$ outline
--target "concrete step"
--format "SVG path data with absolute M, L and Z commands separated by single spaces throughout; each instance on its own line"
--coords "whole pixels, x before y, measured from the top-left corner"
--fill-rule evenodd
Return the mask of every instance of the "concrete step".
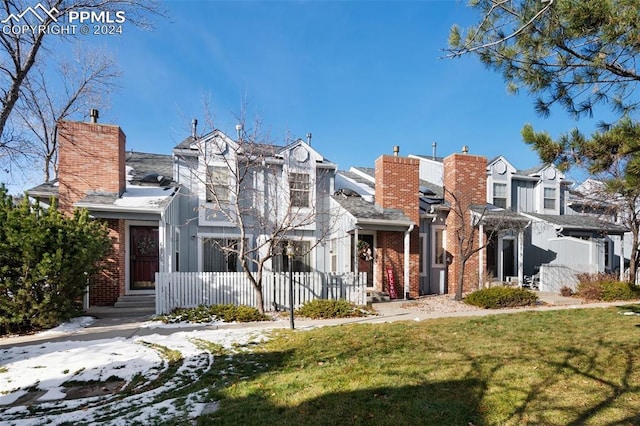
M 387 302 L 391 301 L 390 297 L 389 297 L 388 293 L 371 290 L 367 290 L 367 302 L 368 304 L 372 303 Z
M 155 295 L 152 294 L 148 295 L 126 295 L 120 296 L 114 306 L 116 308 L 132 309 L 133 308 L 147 308 L 153 310 L 155 309 Z

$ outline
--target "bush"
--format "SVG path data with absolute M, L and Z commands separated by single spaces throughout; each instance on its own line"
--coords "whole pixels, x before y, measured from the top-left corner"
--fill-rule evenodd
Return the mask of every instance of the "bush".
M 189 322 L 196 323 L 205 323 L 217 321 L 230 322 L 252 322 L 270 320 L 268 316 L 260 314 L 256 308 L 242 305 L 238 306 L 231 304 L 219 304 L 209 306 L 201 305 L 195 308 L 176 308 L 168 315 L 159 316 L 158 319 L 165 323 Z
M 560 290 L 560 295 L 564 297 L 569 297 L 573 296 L 574 292 L 573 291 L 570 287 L 566 286 L 563 286 Z
M 537 295 L 530 291 L 522 288 L 504 287 L 493 287 L 476 291 L 468 295 L 464 300 L 465 303 L 476 306 L 482 307 L 486 309 L 492 309 L 510 307 L 528 306 L 535 304 L 538 299 Z
M 632 300 L 640 298 L 640 288 L 630 283 L 618 281 L 614 275 L 600 274 L 580 274 L 578 277 L 580 281 L 577 288 L 577 295 L 587 300 L 600 300 L 604 301 L 627 300 Z
M 305 304 L 299 309 L 296 312 L 297 315 L 315 319 L 337 318 L 356 317 L 361 317 L 370 314 L 371 312 L 354 304 L 344 300 L 332 300 L 316 299 Z
M 64 216 L 53 206 L 47 210 L 37 205 L 30 205 L 26 197 L 16 206 L 4 187 L 0 186 L 0 334 L 28 332 L 32 330 L 52 327 L 74 316 L 80 311 L 82 299 L 88 284 L 88 277 L 97 272 L 99 263 L 110 246 L 107 229 L 104 224 L 91 220 L 86 210 L 76 211 L 72 217 Z

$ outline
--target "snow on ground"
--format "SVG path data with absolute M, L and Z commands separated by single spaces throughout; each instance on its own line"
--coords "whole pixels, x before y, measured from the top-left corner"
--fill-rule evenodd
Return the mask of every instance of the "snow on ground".
M 39 336 L 44 336 L 60 334 L 70 333 L 91 325 L 95 321 L 95 317 L 85 316 L 74 318 L 54 328 L 44 331 L 38 333 Z
M 232 350 L 237 346 L 265 340 L 269 330 L 244 329 L 179 331 L 166 335 L 155 334 L 128 339 L 118 338 L 84 341 L 73 340 L 72 334 L 66 342 L 42 342 L 27 346 L 0 349 L 0 416 L 3 420 L 2 424 L 29 425 L 70 423 L 99 424 L 129 424 L 135 421 L 150 424 L 162 419 L 181 418 L 195 418 L 210 405 L 207 401 L 202 401 L 199 394 L 193 394 L 184 401 L 176 401 L 168 396 L 163 398 L 163 394 L 189 385 L 212 366 L 214 357 L 197 344 L 198 340 L 208 341 Z M 68 390 L 62 384 L 71 381 L 79 383 L 95 380 L 102 382 L 113 376 L 130 383 L 134 379 L 142 384 L 137 391 L 126 397 L 111 393 L 78 399 L 64 399 Z M 154 345 L 180 351 L 183 361 L 177 371 L 169 377 L 159 378 L 168 367 L 166 359 Z M 34 400 L 23 405 L 17 400 L 31 396 Z M 81 321 L 65 326 L 74 329 Z

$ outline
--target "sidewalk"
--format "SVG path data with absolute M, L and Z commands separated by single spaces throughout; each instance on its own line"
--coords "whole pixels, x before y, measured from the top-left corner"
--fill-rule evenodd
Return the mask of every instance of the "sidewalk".
M 166 326 L 160 323 L 155 324 L 150 321 L 154 313 L 146 309 L 133 309 L 125 310 L 121 308 L 105 307 L 96 307 L 89 310 L 88 314 L 97 318 L 91 325 L 71 332 L 38 334 L 0 338 L 0 347 L 24 346 L 39 342 L 86 341 L 119 337 L 126 339 L 153 334 L 168 335 L 172 333 L 206 329 L 211 330 L 249 328 L 256 329 L 279 328 L 290 328 L 289 317 L 271 321 L 248 323 L 222 323 Z M 398 300 L 387 302 L 374 303 L 373 307 L 378 314 L 376 316 L 318 320 L 303 318 L 294 318 L 295 328 L 301 330 L 320 326 L 365 323 L 381 323 L 399 321 L 417 321 L 449 317 L 463 317 L 507 314 L 528 311 L 536 311 L 583 308 L 598 308 L 625 305 L 638 302 L 630 301 L 618 302 L 584 303 L 578 299 L 565 297 L 552 293 L 538 292 L 538 296 L 545 306 L 492 310 L 475 310 L 456 312 L 439 312 L 429 313 L 409 308 L 411 304 L 419 302 L 412 300 Z

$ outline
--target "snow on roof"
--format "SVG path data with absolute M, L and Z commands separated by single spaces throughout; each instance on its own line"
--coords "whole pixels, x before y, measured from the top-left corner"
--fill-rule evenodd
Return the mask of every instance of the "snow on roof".
M 114 205 L 121 207 L 136 208 L 153 208 L 160 207 L 163 203 L 165 201 L 171 197 L 175 191 L 175 187 L 159 187 L 132 185 L 127 185 L 125 192 L 123 193 L 121 197 L 115 200 Z

